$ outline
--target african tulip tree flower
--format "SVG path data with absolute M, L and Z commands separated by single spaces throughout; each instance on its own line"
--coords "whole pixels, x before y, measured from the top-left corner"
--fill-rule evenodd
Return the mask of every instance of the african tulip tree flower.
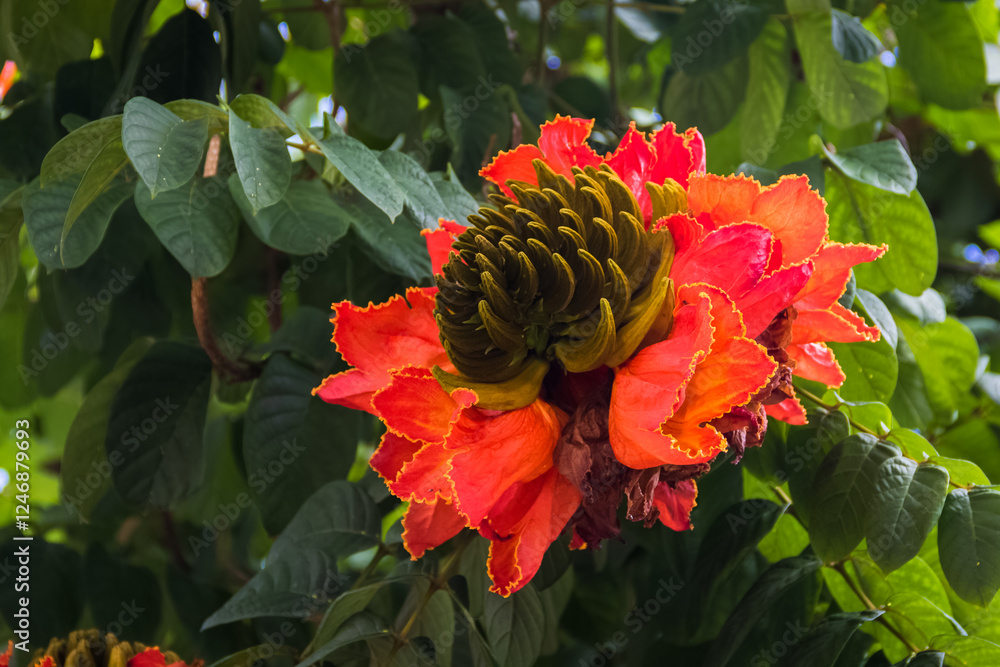
M 53 638 L 44 652 L 38 651 L 30 663 L 34 667 L 57 667 L 83 665 L 90 665 L 94 667 L 201 667 L 204 661 L 196 660 L 189 665 L 171 652 L 163 653 L 158 647 L 147 647 L 141 644 L 121 641 L 111 633 L 101 634 L 97 629 L 73 631 L 68 638 Z M 0 654 L 0 667 L 8 667 L 14 648 L 14 644 L 11 640 L 5 653 Z
M 593 122 L 561 117 L 542 126 L 539 144 L 502 153 L 481 173 L 502 190 L 464 226 L 447 220 L 426 236 L 437 286 L 413 288 L 381 305 L 334 304 L 334 343 L 351 369 L 328 378 L 314 392 L 327 401 L 371 412 L 387 427 L 371 463 L 395 496 L 410 502 L 403 519 L 405 545 L 414 559 L 468 527 L 491 540 L 488 568 L 495 592 L 507 595 L 525 585 L 539 568 L 546 548 L 566 529 L 573 531 L 573 547 L 596 546 L 619 533 L 617 510 L 624 495 L 629 519 L 686 531 L 697 495 L 696 480 L 722 452 L 732 451 L 737 461 L 745 448 L 761 444 L 769 415 L 794 422 L 805 418 L 790 382 L 793 372 L 835 386 L 844 379 L 825 341 L 874 340 L 879 333 L 838 303 L 855 264 L 876 259 L 885 249 L 828 242 L 825 204 L 804 177 L 786 178 L 767 188 L 744 176 L 722 178 L 704 173 L 704 142 L 694 129 L 678 135 L 671 124 L 647 137 L 631 127 L 616 151 L 602 158 L 585 143 Z

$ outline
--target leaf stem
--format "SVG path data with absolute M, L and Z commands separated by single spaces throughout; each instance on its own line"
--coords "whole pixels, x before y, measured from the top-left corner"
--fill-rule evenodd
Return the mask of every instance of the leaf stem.
M 367 579 L 375 570 L 383 558 L 391 552 L 389 550 L 384 543 L 380 542 L 372 559 L 361 573 L 358 578 L 351 587 L 350 590 L 354 590 L 362 586 Z
M 200 344 L 210 359 L 214 368 L 231 383 L 250 381 L 260 375 L 260 367 L 253 365 L 247 365 L 231 359 L 224 354 L 219 347 L 211 326 L 210 313 L 208 302 L 207 278 L 203 277 L 196 278 L 192 277 L 191 300 L 194 324 Z
M 869 610 L 880 610 L 884 611 L 884 608 L 877 607 L 871 600 L 853 581 L 847 572 L 842 560 L 831 565 L 830 567 L 839 573 L 854 593 Z M 883 616 L 878 617 L 877 621 L 881 623 L 888 630 L 913 654 L 917 653 L 921 650 L 900 633 L 899 630 L 892 625 Z
M 805 397 L 822 408 L 830 412 L 839 411 L 840 405 L 835 405 L 827 404 L 814 394 L 804 389 L 796 387 L 796 394 Z M 880 438 L 879 434 L 853 420 L 849 415 L 845 415 L 850 423 L 857 431 L 871 435 Z
M 435 593 L 440 590 L 448 590 L 448 580 L 454 575 L 466 547 L 471 543 L 475 533 L 470 531 L 463 531 L 457 540 L 456 548 L 447 558 L 439 570 L 437 576 L 431 579 L 427 590 L 399 633 L 395 637 L 394 645 L 388 657 L 387 664 L 391 664 L 393 659 L 401 647 L 407 642 L 407 638 L 417 619 L 421 615 Z

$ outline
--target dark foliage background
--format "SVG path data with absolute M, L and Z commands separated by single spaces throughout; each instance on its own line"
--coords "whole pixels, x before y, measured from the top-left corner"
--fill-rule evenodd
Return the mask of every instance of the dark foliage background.
M 220 665 L 533 665 L 1000 665 L 1000 490 L 1000 374 L 998 181 L 1000 122 L 994 99 L 1000 77 L 999 14 L 992 0 L 785 0 L 696 0 L 692 2 L 301 0 L 6 0 L 0 4 L 0 55 L 19 71 L 0 107 L 0 422 L 9 426 L 0 439 L 0 613 L 13 628 L 13 568 L 19 443 L 29 441 L 33 646 L 78 627 L 97 627 Z M 557 113 L 595 118 L 595 148 L 614 147 L 632 120 L 647 130 L 667 119 L 707 135 L 709 171 L 749 173 L 768 184 L 784 173 L 806 173 L 827 199 L 832 239 L 890 245 L 887 257 L 857 272 L 845 302 L 883 330 L 881 342 L 834 346 L 848 379 L 838 393 L 801 383 L 815 398 L 808 427 L 773 425 L 766 444 L 738 467 L 720 461 L 702 483 L 691 533 L 625 525 L 624 540 L 590 553 L 555 544 L 533 583 L 507 600 L 486 592 L 485 540 L 468 537 L 412 563 L 400 545 L 400 506 L 366 464 L 380 433 L 372 418 L 311 399 L 310 389 L 343 365 L 329 341 L 328 309 L 332 301 L 378 302 L 412 284 L 430 284 L 430 265 L 419 234 L 443 216 L 461 220 L 485 199 L 478 169 L 500 150 L 537 139 L 537 126 Z

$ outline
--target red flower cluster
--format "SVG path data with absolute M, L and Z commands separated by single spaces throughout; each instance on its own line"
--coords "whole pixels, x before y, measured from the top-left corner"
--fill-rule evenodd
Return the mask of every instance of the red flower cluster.
M 334 304 L 334 344 L 352 369 L 328 378 L 315 391 L 323 400 L 372 412 L 387 430 L 370 463 L 395 495 L 410 503 L 403 520 L 405 545 L 414 559 L 468 527 L 491 540 L 489 570 L 496 592 L 508 596 L 532 579 L 548 546 L 570 526 L 574 547 L 593 546 L 618 533 L 617 509 L 624 495 L 628 518 L 686 530 L 697 493 L 695 480 L 718 454 L 761 444 L 769 417 L 802 424 L 806 416 L 791 387 L 792 374 L 838 387 L 845 378 L 826 342 L 877 340 L 879 331 L 839 304 L 853 265 L 877 259 L 886 249 L 828 241 L 825 203 L 803 177 L 785 177 L 769 188 L 748 177 L 706 175 L 703 137 L 694 129 L 678 135 L 671 123 L 648 137 L 631 127 L 616 151 L 602 158 L 586 144 L 593 122 L 559 117 L 543 126 L 538 146 L 522 146 L 498 156 L 482 173 L 504 192 L 467 227 L 446 220 L 426 238 L 439 287 L 413 288 L 381 305 Z
M 198 660 L 194 661 L 190 666 L 182 661 L 177 661 L 167 664 L 165 655 L 156 647 L 148 647 L 128 660 L 127 667 L 201 667 L 204 661 Z M 0 667 L 8 667 L 15 647 L 13 641 L 9 641 L 7 650 L 0 655 Z M 34 667 L 58 667 L 54 658 L 49 655 L 44 655 L 34 663 Z

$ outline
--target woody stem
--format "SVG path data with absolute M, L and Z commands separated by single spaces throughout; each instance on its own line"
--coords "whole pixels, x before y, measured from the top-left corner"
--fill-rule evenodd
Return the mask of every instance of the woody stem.
M 220 349 L 212 329 L 208 299 L 207 278 L 192 278 L 191 300 L 193 315 L 193 321 L 201 346 L 211 360 L 213 366 L 219 374 L 225 377 L 231 382 L 244 382 L 255 378 L 259 373 L 259 369 L 241 364 L 227 357 Z

